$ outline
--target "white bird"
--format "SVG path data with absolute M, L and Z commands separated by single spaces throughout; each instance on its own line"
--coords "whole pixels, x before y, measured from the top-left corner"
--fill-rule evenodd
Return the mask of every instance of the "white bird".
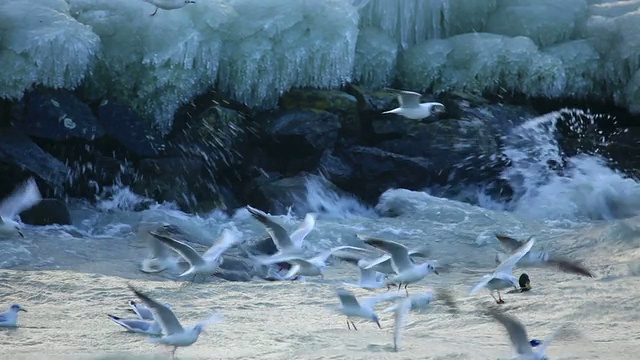
M 347 316 L 347 321 L 348 329 L 351 329 L 351 324 L 356 331 L 357 329 L 353 321 L 353 318 L 360 318 L 374 322 L 381 328 L 378 315 L 374 312 L 373 308 L 380 302 L 393 300 L 399 296 L 392 293 L 385 293 L 358 301 L 352 292 L 342 288 L 338 288 L 336 292 L 342 305 L 335 310 Z
M 133 312 L 137 315 L 139 319 L 144 320 L 154 320 L 153 314 L 151 310 L 142 303 L 136 303 L 135 301 L 131 300 L 128 303 L 128 304 Z M 165 303 L 164 305 L 169 308 L 171 308 L 169 304 Z
M 144 239 L 146 241 L 149 252 L 149 256 L 147 258 L 143 259 L 140 265 L 140 271 L 147 273 L 155 273 L 160 272 L 170 267 L 177 265 L 178 259 L 174 257 L 170 256 L 170 252 L 168 247 L 154 236 L 151 233 L 159 234 L 159 230 L 169 229 L 172 225 L 166 225 L 159 229 L 155 230 L 149 231 L 149 226 L 146 224 L 140 224 L 138 227 L 137 236 Z
M 433 114 L 444 113 L 445 111 L 445 107 L 442 103 L 434 102 L 420 103 L 421 94 L 415 92 L 405 91 L 399 91 L 398 100 L 400 107 L 387 111 L 383 112 L 383 114 L 396 114 L 414 120 L 419 120 L 428 117 Z
M 363 261 L 361 264 L 364 268 L 369 270 L 373 270 L 387 274 L 391 274 L 395 273 L 391 261 L 391 255 L 387 253 L 375 259 L 367 261 Z M 418 257 L 427 258 L 427 252 L 423 249 L 415 249 L 407 251 L 409 254 L 413 261 L 413 257 Z
M 163 243 L 170 247 L 184 258 L 190 265 L 189 269 L 178 276 L 182 277 L 190 274 L 194 274 L 194 279 L 197 274 L 210 275 L 216 272 L 223 261 L 222 254 L 231 247 L 239 242 L 241 238 L 238 231 L 232 231 L 228 229 L 224 229 L 219 239 L 201 256 L 190 246 L 183 242 L 174 239 L 168 236 L 154 232 L 149 232 Z
M 513 317 L 503 313 L 495 309 L 489 309 L 488 314 L 504 326 L 507 331 L 512 344 L 518 355 L 513 359 L 524 360 L 547 360 L 546 349 L 558 332 L 558 329 L 548 337 L 539 345 L 534 348 L 531 346 L 525 326 L 520 321 Z
M 156 6 L 155 11 L 149 16 L 153 16 L 157 13 L 158 9 L 168 10 L 172 10 L 181 8 L 189 4 L 195 4 L 195 1 L 191 0 L 142 0 Z
M 299 228 L 290 234 L 279 224 L 274 221 L 270 216 L 263 212 L 250 206 L 245 207 L 253 217 L 265 226 L 268 233 L 272 239 L 278 251 L 274 256 L 283 253 L 297 253 L 302 247 L 303 242 L 306 236 L 314 229 L 317 216 L 315 213 L 310 213 L 306 214 L 304 221 L 299 227 Z
M 343 250 L 351 250 L 367 252 L 369 250 L 346 245 L 344 246 L 338 246 L 322 252 L 315 256 L 308 258 L 303 255 L 293 254 L 282 254 L 270 256 L 249 256 L 255 261 L 262 265 L 268 265 L 285 262 L 292 265 L 287 274 L 282 277 L 285 279 L 290 279 L 298 275 L 305 276 L 319 276 L 324 278 L 324 270 L 327 266 L 326 262 L 331 255 L 335 252 Z
M 166 306 L 159 303 L 148 296 L 129 285 L 129 289 L 139 298 L 144 302 L 147 307 L 151 309 L 155 320 L 160 326 L 162 330 L 162 336 L 152 341 L 167 345 L 173 346 L 172 358 L 175 358 L 175 353 L 178 347 L 182 347 L 189 346 L 196 342 L 200 334 L 207 325 L 217 322 L 221 320 L 221 315 L 215 313 L 206 320 L 198 323 L 194 326 L 189 328 L 183 328 L 179 321 L 171 309 Z
M 24 238 L 24 235 L 21 231 L 21 224 L 16 221 L 16 217 L 21 213 L 39 203 L 43 199 L 34 178 L 30 178 L 22 184 L 16 187 L 12 193 L 0 202 L 0 236 L 11 236 L 18 235 Z
M 343 282 L 343 286 L 353 287 L 357 287 L 368 290 L 372 290 L 382 288 L 387 286 L 384 280 L 385 274 L 380 272 L 364 268 L 365 267 L 361 266 L 363 260 L 358 262 L 358 267 L 360 275 L 359 279 L 357 284 Z
M 498 304 L 504 304 L 499 291 L 512 287 L 516 289 L 519 284 L 518 279 L 512 275 L 513 268 L 518 261 L 530 250 L 535 242 L 535 241 L 532 237 L 528 242 L 515 252 L 503 262 L 497 266 L 492 274 L 484 275 L 483 280 L 470 290 L 470 294 L 473 294 L 483 288 L 489 289 L 491 295 Z M 498 299 L 493 295 L 494 290 L 498 292 Z
M 130 331 L 130 332 L 139 333 L 150 335 L 161 335 L 162 331 L 160 327 L 157 322 L 152 320 L 132 319 L 124 319 L 111 315 L 107 314 L 110 320 Z
M 399 289 L 404 283 L 406 292 L 408 296 L 407 285 L 413 283 L 418 282 L 432 272 L 439 274 L 431 262 L 427 262 L 420 264 L 413 263 L 409 254 L 409 250 L 403 245 L 396 242 L 369 237 L 357 234 L 357 237 L 367 244 L 386 252 L 391 255 L 391 264 L 396 274 L 390 276 L 385 280 L 387 284 L 397 284 Z
M 590 277 L 594 277 L 594 275 L 586 268 L 579 263 L 579 262 L 555 255 L 545 251 L 530 251 L 516 264 L 520 267 L 542 267 L 555 268 L 566 273 L 575 274 Z M 500 242 L 504 249 L 511 253 L 515 252 L 525 244 L 525 241 L 520 241 L 511 237 L 503 235 L 495 234 L 495 236 Z M 500 262 L 500 257 L 498 254 L 495 259 Z
M 0 313 L 0 327 L 17 327 L 18 313 L 19 311 L 28 312 L 20 304 L 14 304 L 10 306 L 9 310 L 3 313 Z

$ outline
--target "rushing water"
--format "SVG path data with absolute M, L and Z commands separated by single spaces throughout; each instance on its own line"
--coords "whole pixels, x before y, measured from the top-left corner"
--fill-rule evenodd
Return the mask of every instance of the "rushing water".
M 411 314 L 399 352 L 393 352 L 393 314 L 381 314 L 382 330 L 372 323 L 358 322 L 358 331 L 347 330 L 344 317 L 326 309 L 338 302 L 334 289 L 344 281 L 354 282 L 359 274 L 355 267 L 334 261 L 324 279 L 308 278 L 303 282 L 231 282 L 216 280 L 193 284 L 174 280 L 181 270 L 171 269 L 159 274 L 145 274 L 138 270 L 140 260 L 146 256 L 146 243 L 136 235 L 139 222 L 175 223 L 201 244 L 211 243 L 225 227 L 236 226 L 248 242 L 266 236 L 265 230 L 243 209 L 228 217 L 217 212 L 200 217 L 184 214 L 163 203 L 143 212 L 129 211 L 140 199 L 124 188 L 94 207 L 81 203 L 72 204 L 73 227 L 26 227 L 25 238 L 0 240 L 0 304 L 21 303 L 29 312 L 20 314 L 19 329 L 0 331 L 0 353 L 3 359 L 156 359 L 169 357 L 170 348 L 148 342 L 144 336 L 128 333 L 107 319 L 106 315 L 127 316 L 127 301 L 133 298 L 126 286 L 128 282 L 164 302 L 170 303 L 183 323 L 190 326 L 218 310 L 224 317 L 222 323 L 211 325 L 194 345 L 177 350 L 180 359 L 483 359 L 510 358 L 514 353 L 502 328 L 477 311 L 478 305 L 494 302 L 485 290 L 470 296 L 468 290 L 495 266 L 494 257 L 500 247 L 492 234 L 504 232 L 520 239 L 535 235 L 537 247 L 580 260 L 597 275 L 593 280 L 543 269 L 526 269 L 534 289 L 528 293 L 505 296 L 505 307 L 527 325 L 530 338 L 542 339 L 565 323 L 579 331 L 580 335 L 556 339 L 548 350 L 552 359 L 605 359 L 628 358 L 640 340 L 639 316 L 640 234 L 638 215 L 640 192 L 636 182 L 609 168 L 603 160 L 584 155 L 569 159 L 567 169 L 560 174 L 547 167 L 549 157 L 559 156 L 548 123 L 553 117 L 533 119 L 513 130 L 511 146 L 505 151 L 515 165 L 502 175 L 516 187 L 517 199 L 507 206 L 486 200 L 481 207 L 401 189 L 391 190 L 382 195 L 375 210 L 323 188 L 317 183 L 309 183 L 305 207 L 320 212 L 315 229 L 307 237 L 307 246 L 317 249 L 354 242 L 356 232 L 428 247 L 432 258 L 439 259 L 443 270 L 408 288 L 412 292 L 448 286 L 457 297 L 460 309 L 457 315 L 436 304 L 424 312 Z M 285 213 L 279 220 L 293 230 L 301 220 Z M 374 295 L 364 290 L 354 290 L 358 296 Z M 399 215 L 394 217 L 380 216 L 390 211 Z M 523 270 L 515 268 L 516 277 Z

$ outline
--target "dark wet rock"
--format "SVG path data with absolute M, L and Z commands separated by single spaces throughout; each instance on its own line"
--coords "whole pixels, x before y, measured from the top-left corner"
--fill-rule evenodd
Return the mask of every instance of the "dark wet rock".
M 313 110 L 287 110 L 271 113 L 261 123 L 264 133 L 261 143 L 269 156 L 276 159 L 284 159 L 275 170 L 287 174 L 296 173 L 300 171 L 310 171 L 314 169 L 323 152 L 334 148 L 338 139 L 338 133 L 341 127 L 338 116 L 329 112 Z
M 354 171 L 353 177 L 348 187 L 343 189 L 352 193 L 372 203 L 376 201 L 379 195 L 389 188 L 421 189 L 429 184 L 433 175 L 437 173 L 438 169 L 433 167 L 430 161 L 421 157 L 414 157 L 398 154 L 372 147 L 355 146 L 345 150 L 345 157 Z
M 300 111 L 307 110 L 312 110 L 326 112 L 337 115 L 341 126 L 340 136 L 343 138 L 358 137 L 361 132 L 357 98 L 352 95 L 339 90 L 315 89 L 293 89 L 282 96 L 280 100 L 280 108 L 287 110 L 296 110 Z
M 60 161 L 44 151 L 28 137 L 20 131 L 13 128 L 0 130 L 0 162 L 12 164 L 27 170 L 45 182 L 48 186 L 57 191 L 61 192 L 67 182 L 68 177 L 71 172 L 70 168 Z M 3 176 L 9 176 L 9 173 Z
M 382 112 L 390 110 L 398 106 L 397 99 L 397 93 L 389 90 L 373 90 L 352 84 L 348 86 L 346 91 L 357 99 L 360 111 L 367 113 L 381 114 Z
M 141 158 L 148 157 L 155 157 L 161 154 L 165 148 L 165 144 L 161 133 L 150 125 L 148 121 L 145 120 L 128 107 L 111 100 L 105 100 L 97 107 L 97 112 L 98 120 L 104 130 L 106 135 L 117 142 L 129 152 Z
M 20 127 L 27 135 L 54 141 L 61 141 L 69 139 L 81 139 L 91 141 L 100 138 L 104 135 L 104 130 L 92 112 L 89 106 L 78 99 L 70 92 L 59 90 L 35 90 L 25 97 L 24 115 L 18 123 Z
M 72 225 L 71 218 L 68 208 L 62 200 L 57 199 L 45 198 L 40 201 L 40 202 L 29 209 L 21 213 L 20 216 L 21 221 L 26 224 L 42 226 L 47 225 Z
M 322 175 L 328 179 L 332 183 L 340 187 L 345 186 L 350 182 L 354 172 L 353 168 L 342 158 L 334 155 L 329 151 L 325 151 L 320 159 L 318 169 Z

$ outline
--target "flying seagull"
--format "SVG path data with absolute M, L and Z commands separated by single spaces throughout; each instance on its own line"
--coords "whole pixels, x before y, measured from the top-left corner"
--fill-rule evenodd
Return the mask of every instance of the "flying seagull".
M 409 119 L 418 120 L 428 117 L 434 114 L 444 113 L 447 110 L 443 104 L 436 102 L 432 102 L 420 103 L 421 94 L 415 92 L 405 91 L 399 91 L 398 100 L 400 107 L 387 111 L 383 112 L 383 114 L 396 114 Z

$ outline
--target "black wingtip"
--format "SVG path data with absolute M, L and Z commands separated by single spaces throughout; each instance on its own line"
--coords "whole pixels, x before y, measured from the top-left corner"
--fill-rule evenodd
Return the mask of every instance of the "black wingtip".
M 107 314 L 107 316 L 113 320 L 120 320 L 122 319 L 118 317 L 110 314 Z

